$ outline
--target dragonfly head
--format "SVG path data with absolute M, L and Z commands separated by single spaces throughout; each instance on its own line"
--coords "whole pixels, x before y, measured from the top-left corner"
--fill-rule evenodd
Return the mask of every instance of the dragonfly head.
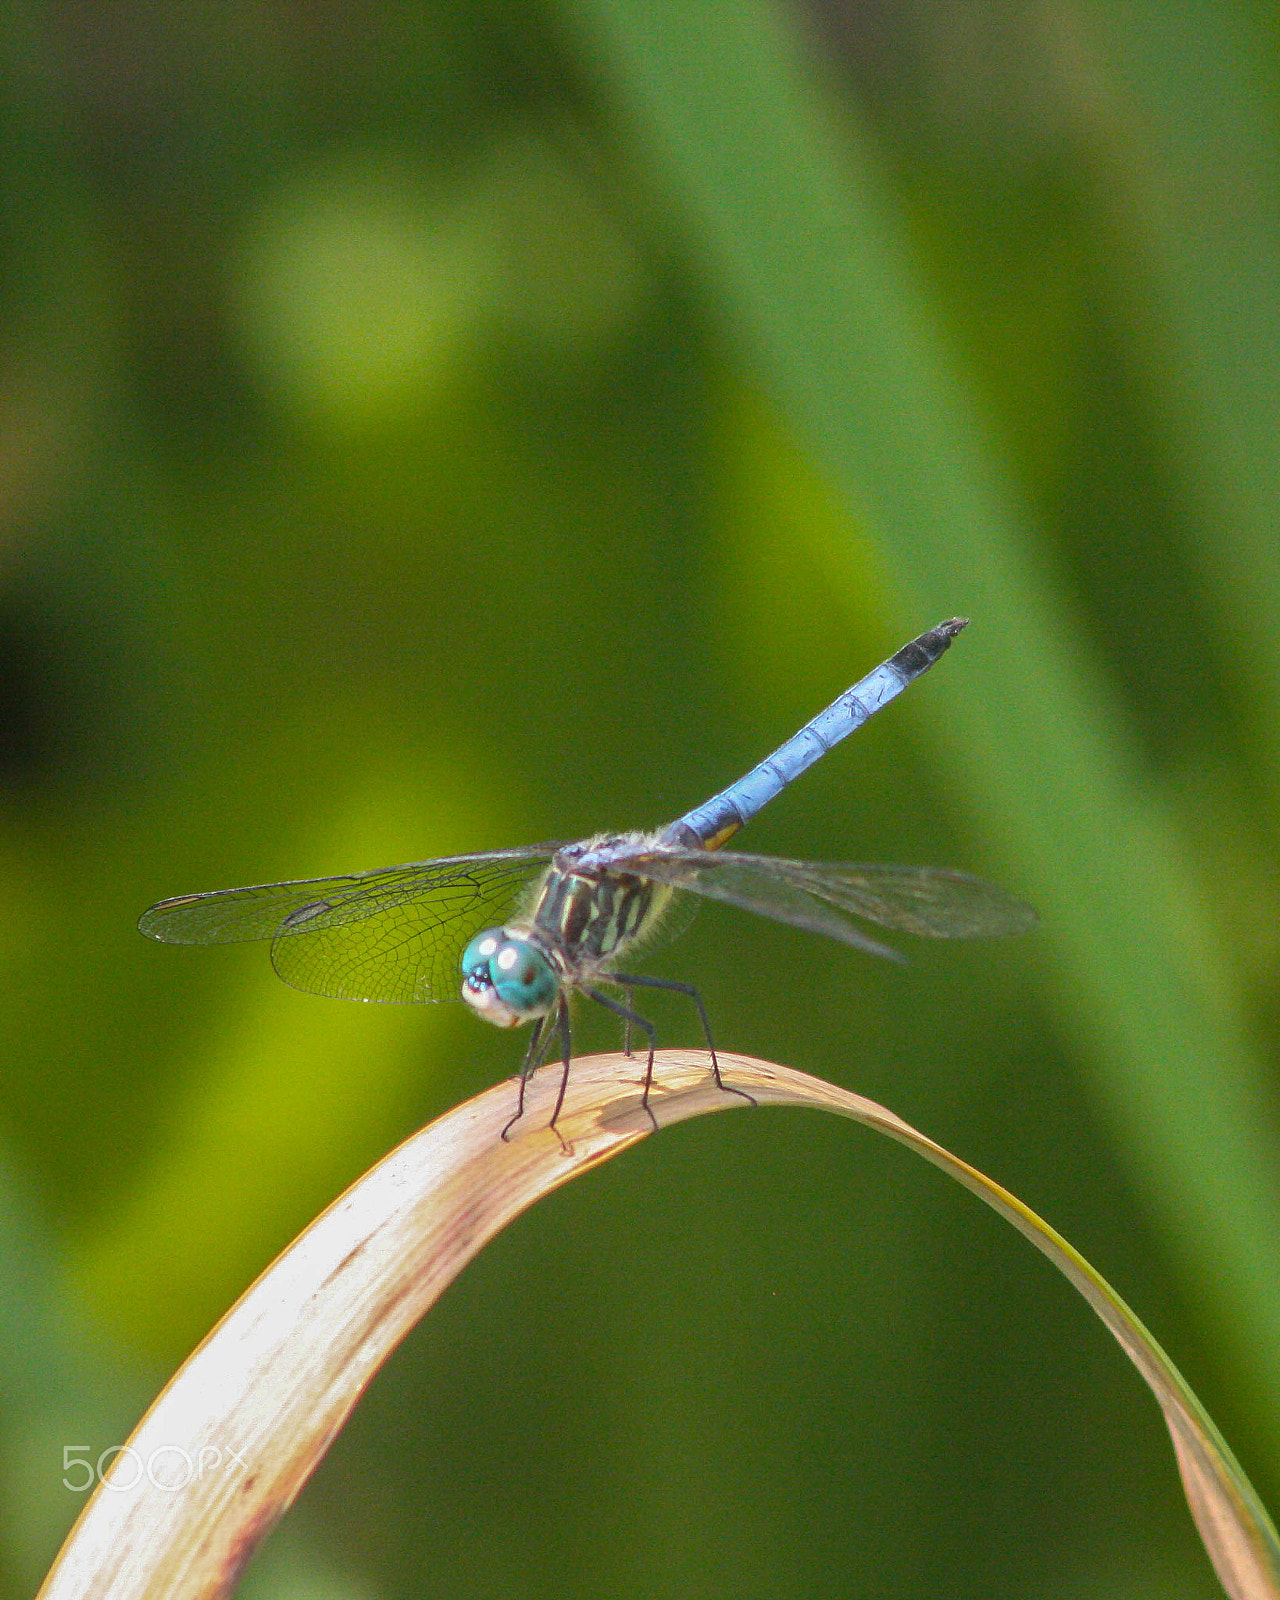
M 500 1027 L 513 1028 L 551 1011 L 559 992 L 559 983 L 548 957 L 533 943 L 499 928 L 485 931 L 472 940 L 462 957 L 462 997 L 483 1018 Z

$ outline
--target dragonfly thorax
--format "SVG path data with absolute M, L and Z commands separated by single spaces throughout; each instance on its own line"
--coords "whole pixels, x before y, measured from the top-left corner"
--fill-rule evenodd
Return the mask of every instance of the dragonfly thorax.
M 560 991 L 560 983 L 548 954 L 532 940 L 504 928 L 486 930 L 470 942 L 462 958 L 462 998 L 483 1018 L 500 1027 L 513 1028 L 546 1014 L 554 1007 Z
M 560 848 L 534 892 L 523 917 L 512 925 L 485 931 L 470 942 L 462 958 L 462 996 L 486 1021 L 509 1028 L 550 1014 L 562 993 L 606 971 L 621 951 L 654 926 L 671 894 L 663 884 L 611 869 L 611 861 L 621 848 L 650 842 L 645 835 L 603 836 Z
M 632 834 L 600 837 L 561 848 L 556 855 L 535 896 L 529 917 L 533 931 L 554 949 L 570 973 L 600 968 L 654 926 L 671 895 L 664 885 L 612 867 L 612 859 L 628 848 L 632 851 L 651 840 L 647 835 Z

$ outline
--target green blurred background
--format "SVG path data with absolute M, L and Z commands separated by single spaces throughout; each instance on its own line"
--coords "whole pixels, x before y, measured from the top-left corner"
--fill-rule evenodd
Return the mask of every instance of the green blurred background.
M 140 910 L 165 895 L 663 822 L 726 783 L 904 639 L 956 612 L 974 623 L 942 666 L 759 819 L 748 848 L 837 859 L 926 860 L 985 873 L 1041 907 L 1042 931 L 1018 943 L 914 949 L 903 972 L 714 905 L 649 968 L 699 985 L 723 1043 L 826 1076 L 884 1101 L 1036 1205 L 1115 1282 L 1179 1362 L 1271 1504 L 1280 1488 L 1280 1212 L 1274 1060 L 1280 1040 L 1280 709 L 1275 658 L 1280 596 L 1280 80 L 1275 12 L 1262 4 L 715 0 L 376 0 L 367 6 L 204 0 L 180 7 L 12 2 L 4 11 L 0 544 L 0 1595 L 28 1595 L 82 1502 L 63 1466 L 120 1442 L 162 1380 L 292 1234 L 398 1138 L 514 1068 L 520 1044 L 452 1008 L 384 1011 L 297 995 L 274 979 L 264 949 L 162 950 L 133 931 Z M 682 1125 L 549 1199 L 484 1252 L 382 1374 L 243 1587 L 274 1600 L 466 1595 L 1203 1597 L 1219 1592 L 1188 1518 L 1155 1404 L 1082 1302 L 1006 1227 L 905 1152 L 832 1120 L 773 1110 Z M 697 1042 L 687 1010 L 653 1003 L 666 1042 Z M 612 1047 L 613 1029 L 583 1017 L 582 1044 Z

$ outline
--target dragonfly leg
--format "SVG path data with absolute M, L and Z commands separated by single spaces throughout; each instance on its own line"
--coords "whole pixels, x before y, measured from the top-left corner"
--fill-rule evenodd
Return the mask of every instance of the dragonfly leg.
M 711 1060 L 713 1077 L 717 1087 L 722 1091 L 746 1099 L 753 1107 L 758 1103 L 751 1095 L 724 1082 L 722 1077 L 705 1007 L 700 994 L 693 986 L 672 980 L 613 973 L 609 978 L 633 991 L 634 985 L 665 990 L 682 994 L 691 999 L 699 1015 Z M 652 1055 L 650 1065 L 650 1076 L 652 1071 Z
M 555 1015 L 554 1026 L 559 1035 L 563 1060 L 563 1068 L 559 1090 L 549 1126 L 560 1138 L 565 1155 L 571 1154 L 570 1149 L 556 1127 L 565 1099 L 569 1079 L 572 1048 L 568 1001 L 562 994 Z M 548 1026 L 547 1034 L 550 1039 L 551 1026 Z
M 658 1124 L 649 1103 L 653 1074 L 656 1043 L 656 1030 L 653 1024 L 628 1007 L 596 989 L 585 989 L 586 996 L 621 1017 L 628 1026 L 635 1025 L 648 1036 L 648 1056 L 641 1103 L 656 1131 Z M 622 980 L 610 975 L 610 980 L 628 984 L 631 980 Z
M 544 1058 L 550 1031 L 547 1027 L 547 1017 L 543 1016 L 535 1019 L 527 1052 L 518 1076 L 519 1085 L 517 1109 L 514 1115 L 501 1131 L 501 1139 L 508 1142 L 510 1130 L 523 1115 L 526 1087 L 529 1078 Z
M 628 1058 L 633 1055 L 631 1044 L 632 1023 L 630 1014 L 624 1020 L 623 1052 Z M 634 1013 L 635 1003 L 634 988 L 627 987 L 627 1004 L 630 1011 Z

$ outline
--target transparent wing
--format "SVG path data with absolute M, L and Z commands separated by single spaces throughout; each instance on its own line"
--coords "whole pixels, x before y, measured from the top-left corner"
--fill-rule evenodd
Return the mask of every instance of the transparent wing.
M 897 959 L 894 951 L 872 939 L 847 919 L 850 915 L 897 930 L 931 938 L 965 938 L 1013 934 L 1028 930 L 1038 921 L 1033 908 L 992 885 L 963 873 L 936 868 L 870 864 L 817 863 L 735 853 L 652 849 L 620 856 L 613 864 L 614 870 L 633 872 L 703 896 L 728 902 L 764 916 L 831 937 L 878 955 Z
M 155 904 L 140 918 L 139 931 L 163 943 L 200 944 L 272 939 L 272 963 L 282 979 L 297 989 L 330 997 L 404 1003 L 456 998 L 460 986 L 459 956 L 473 933 L 505 919 L 524 886 L 550 859 L 559 845 L 551 843 L 397 866 L 349 876 L 268 884 L 178 897 Z

